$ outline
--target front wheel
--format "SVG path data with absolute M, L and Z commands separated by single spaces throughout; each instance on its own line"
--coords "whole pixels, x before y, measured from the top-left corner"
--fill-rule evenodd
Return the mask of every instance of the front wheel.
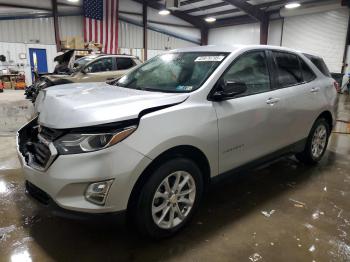
M 134 220 L 137 224 L 140 231 L 149 236 L 157 239 L 171 236 L 177 232 L 189 222 L 198 206 L 202 196 L 203 186 L 203 181 L 201 172 L 197 165 L 191 160 L 183 158 L 177 158 L 168 161 L 158 167 L 153 173 L 142 189 L 139 195 L 138 200 L 134 214 Z
M 326 150 L 328 144 L 328 140 L 330 135 L 330 128 L 328 122 L 323 118 L 317 119 L 312 128 L 308 137 L 306 145 L 304 151 L 300 153 L 296 154 L 296 158 L 300 161 L 306 164 L 315 164 L 319 162 L 323 156 Z

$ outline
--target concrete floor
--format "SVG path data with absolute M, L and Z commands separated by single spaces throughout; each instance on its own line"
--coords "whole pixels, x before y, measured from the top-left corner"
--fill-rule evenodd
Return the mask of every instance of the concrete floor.
M 287 158 L 246 174 L 238 179 L 231 179 L 215 185 L 209 192 L 193 222 L 179 234 L 171 239 L 155 242 L 142 238 L 125 227 L 124 220 L 122 216 L 104 216 L 100 218 L 81 219 L 59 216 L 40 206 L 24 194 L 23 179 L 15 154 L 15 142 L 13 136 L 0 137 L 0 261 L 134 261 L 297 261 L 350 261 L 350 135 L 333 133 L 331 138 L 328 150 L 321 163 L 315 167 L 306 167 L 300 164 L 293 158 Z M 350 120 L 350 98 L 341 96 L 339 119 Z
M 32 103 L 28 100 L 26 100 L 24 94 L 24 90 L 13 90 L 5 89 L 4 92 L 0 93 L 0 135 L 12 133 L 19 129 L 23 124 L 30 120 L 33 114 L 34 110 Z

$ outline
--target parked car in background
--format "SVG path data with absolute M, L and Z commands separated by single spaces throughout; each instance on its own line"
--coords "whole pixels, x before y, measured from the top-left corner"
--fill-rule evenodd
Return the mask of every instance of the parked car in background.
M 27 191 L 38 200 L 46 204 L 53 203 L 64 209 L 89 213 L 100 213 L 125 211 L 141 232 L 155 238 L 167 237 L 177 232 L 187 224 L 198 207 L 206 188 L 216 176 L 263 164 L 284 155 L 294 154 L 303 163 L 313 165 L 320 161 L 326 150 L 328 139 L 335 122 L 336 89 L 332 78 L 324 74 L 303 54 L 289 49 L 265 46 L 238 46 L 230 47 L 204 46 L 171 51 L 153 58 L 113 83 L 78 83 L 50 88 L 42 91 L 38 97 L 38 116 L 18 131 L 17 139 L 18 151 L 24 170 Z
M 64 74 L 52 74 L 41 76 L 33 85 L 29 94 L 27 90 L 27 96 L 31 98 L 34 103 L 40 90 L 56 85 L 72 83 L 93 82 L 103 82 L 121 77 L 134 67 L 142 63 L 137 57 L 126 55 L 108 55 L 100 54 L 98 55 L 91 55 L 78 59 L 74 64 L 73 73 L 68 75 Z

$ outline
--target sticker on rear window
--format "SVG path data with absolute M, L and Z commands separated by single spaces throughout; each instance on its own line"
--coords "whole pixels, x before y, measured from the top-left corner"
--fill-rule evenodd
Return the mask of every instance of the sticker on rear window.
M 200 56 L 195 59 L 195 62 L 219 62 L 223 60 L 224 58 L 224 56 Z

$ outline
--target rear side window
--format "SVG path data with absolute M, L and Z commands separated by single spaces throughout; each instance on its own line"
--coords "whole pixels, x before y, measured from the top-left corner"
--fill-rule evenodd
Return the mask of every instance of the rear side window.
M 322 74 L 328 77 L 331 77 L 331 75 L 323 59 L 318 57 L 305 54 L 306 57 L 310 59 L 313 64 L 322 72 Z
M 277 78 L 278 84 L 280 88 L 291 86 L 299 84 L 303 82 L 303 78 L 302 73 L 300 69 L 299 59 L 296 55 L 282 52 L 273 52 L 273 55 L 276 66 L 277 72 Z
M 130 58 L 117 58 L 117 70 L 126 70 L 134 66 L 134 63 L 132 59 Z
M 301 58 L 300 61 L 302 73 L 303 78 L 304 82 L 309 82 L 315 79 L 316 77 L 314 73 L 309 67 Z

